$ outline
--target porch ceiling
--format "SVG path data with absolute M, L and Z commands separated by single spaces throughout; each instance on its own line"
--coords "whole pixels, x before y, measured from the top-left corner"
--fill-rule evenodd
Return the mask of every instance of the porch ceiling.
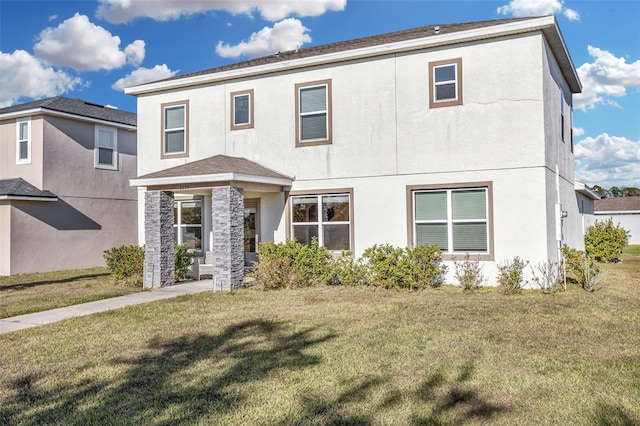
M 217 155 L 204 159 L 195 161 L 138 177 L 130 180 L 130 185 L 135 187 L 144 186 L 148 187 L 159 186 L 175 186 L 179 188 L 200 184 L 208 184 L 223 183 L 232 181 L 256 184 L 263 184 L 279 186 L 291 186 L 294 179 L 243 157 L 233 157 L 222 155 Z

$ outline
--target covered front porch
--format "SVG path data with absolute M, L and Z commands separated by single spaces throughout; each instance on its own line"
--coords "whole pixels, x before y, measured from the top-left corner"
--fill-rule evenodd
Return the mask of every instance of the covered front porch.
M 259 240 L 272 240 L 274 231 L 283 216 L 286 196 L 293 182 L 292 178 L 244 158 L 219 155 L 141 176 L 131 180 L 131 185 L 144 189 L 144 233 L 145 255 L 144 288 L 162 287 L 174 284 L 174 248 L 177 243 L 184 243 L 200 257 L 209 250 L 212 254 L 214 288 L 221 290 L 233 290 L 242 286 L 246 262 L 255 256 Z

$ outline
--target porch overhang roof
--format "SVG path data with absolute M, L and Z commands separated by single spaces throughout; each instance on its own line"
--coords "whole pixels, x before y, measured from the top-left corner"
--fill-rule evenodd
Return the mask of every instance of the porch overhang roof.
M 57 201 L 58 197 L 50 191 L 40 190 L 28 182 L 21 178 L 14 178 L 12 179 L 8 179 L 0 180 L 0 200 L 15 201 L 42 201 L 46 202 Z
M 575 181 L 574 184 L 575 191 L 593 200 L 600 200 L 600 196 L 586 185 L 580 182 Z
M 148 174 L 130 180 L 130 185 L 136 187 L 171 186 L 181 187 L 201 184 L 203 185 L 227 182 L 239 182 L 280 186 L 291 186 L 294 179 L 278 172 L 242 157 L 233 157 L 222 155 L 218 155 L 204 159 L 195 161 L 171 168 Z

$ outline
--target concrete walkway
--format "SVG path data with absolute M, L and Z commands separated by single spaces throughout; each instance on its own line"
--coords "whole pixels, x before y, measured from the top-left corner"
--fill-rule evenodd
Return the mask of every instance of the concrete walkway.
M 213 290 L 213 281 L 205 280 L 180 283 L 175 285 L 112 298 L 35 313 L 0 319 L 0 334 L 51 323 L 74 317 L 78 317 L 134 305 L 190 294 Z

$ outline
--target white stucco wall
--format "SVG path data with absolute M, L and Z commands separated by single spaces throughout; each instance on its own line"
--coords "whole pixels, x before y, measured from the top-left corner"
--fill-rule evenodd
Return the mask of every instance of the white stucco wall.
M 353 187 L 355 251 L 357 256 L 374 244 L 387 243 L 399 246 L 407 246 L 407 185 L 440 185 L 489 181 L 493 183 L 494 241 L 494 262 L 500 262 L 517 256 L 535 263 L 556 259 L 555 209 L 557 197 L 569 215 L 563 226 L 563 237 L 574 244 L 581 229 L 570 221 L 578 217 L 573 181 L 573 161 L 569 143 L 557 140 L 560 87 L 566 87 L 566 102 L 570 104 L 570 92 L 540 32 L 488 41 L 478 41 L 453 46 L 277 73 L 247 80 L 243 79 L 138 97 L 139 152 L 138 171 L 142 175 L 218 154 L 244 157 L 295 178 L 291 191 L 309 191 Z M 295 84 L 328 79 L 332 85 L 332 144 L 295 148 Z M 161 159 L 161 104 L 189 99 L 189 158 Z M 429 108 L 429 62 L 462 58 L 463 106 Z M 261 195 L 262 241 L 283 241 L 286 235 L 282 192 L 271 195 Z M 254 129 L 230 131 L 230 92 L 254 89 Z M 495 275 L 495 263 L 489 262 L 484 270 L 492 280 Z M 556 164 L 560 183 L 556 185 Z
M 598 212 L 590 218 L 588 225 L 589 226 L 593 225 L 597 219 L 597 221 L 606 221 L 611 219 L 614 225 L 619 226 L 629 232 L 629 238 L 628 243 L 631 245 L 636 245 L 640 244 L 640 212 L 635 211 L 624 214 L 615 214 L 602 212 Z

